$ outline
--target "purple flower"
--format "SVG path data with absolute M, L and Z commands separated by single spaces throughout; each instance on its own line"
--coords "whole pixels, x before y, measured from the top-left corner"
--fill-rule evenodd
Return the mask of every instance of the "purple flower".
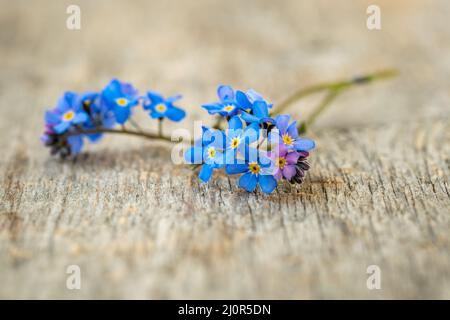
M 73 125 L 81 125 L 88 120 L 88 116 L 84 110 L 80 106 L 77 102 L 77 95 L 72 92 L 66 92 L 59 100 L 56 107 L 52 110 L 46 112 L 45 117 L 45 122 L 47 126 L 51 127 L 52 131 L 57 134 L 61 134 L 65 132 Z
M 293 151 L 289 152 L 288 148 L 283 144 L 279 144 L 281 145 L 276 146 L 275 151 L 269 152 L 269 157 L 272 161 L 274 166 L 274 176 L 277 180 L 281 180 L 283 177 L 290 181 L 296 174 L 296 165 L 299 158 L 301 154 L 297 151 Z
M 309 153 L 305 151 L 303 151 L 299 152 L 300 155 L 295 165 L 296 173 L 289 181 L 290 183 L 295 184 L 295 183 L 299 184 L 303 183 L 305 177 L 305 173 L 309 170 L 310 166 L 307 160 Z
M 269 141 L 276 144 L 284 144 L 289 150 L 304 151 L 309 151 L 315 147 L 315 142 L 312 140 L 304 138 L 300 138 L 298 135 L 298 131 L 296 121 L 289 123 L 291 117 L 288 115 L 278 115 L 275 120 L 275 125 L 278 130 L 278 132 L 272 130 L 269 134 Z
M 68 136 L 58 134 L 54 132 L 52 127 L 46 124 L 46 128 L 44 133 L 41 137 L 41 141 L 45 144 L 44 145 L 50 148 L 50 152 L 52 155 L 59 154 L 60 158 L 65 158 L 72 155 L 75 155 L 81 152 L 83 146 L 83 142 L 82 135 L 78 135 Z

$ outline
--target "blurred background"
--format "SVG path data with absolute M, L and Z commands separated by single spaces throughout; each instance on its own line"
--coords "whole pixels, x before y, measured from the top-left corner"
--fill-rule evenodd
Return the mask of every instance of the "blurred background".
M 444 106 L 449 106 L 450 32 L 447 23 L 450 6 L 447 0 L 354 1 L 350 0 L 290 1 L 221 1 L 207 0 L 185 1 L 145 1 L 107 0 L 85 1 L 14 1 L 2 0 L 0 16 L 0 91 L 2 107 L 1 122 L 12 121 L 38 129 L 44 108 L 51 107 L 64 89 L 79 91 L 100 89 L 114 76 L 134 83 L 142 91 L 150 88 L 168 94 L 183 93 L 185 97 L 181 104 L 188 110 L 190 120 L 206 116 L 198 105 L 216 100 L 215 90 L 218 84 L 229 84 L 242 89 L 253 88 L 265 95 L 269 101 L 278 102 L 298 88 L 319 82 L 332 80 L 390 67 L 399 69 L 402 76 L 387 86 L 375 85 L 347 94 L 339 99 L 336 106 L 320 120 L 318 127 L 361 125 L 376 122 L 407 121 L 413 118 L 429 118 L 442 116 Z M 81 8 L 81 30 L 67 30 L 66 25 L 66 8 L 73 3 Z M 381 30 L 367 30 L 367 6 L 377 4 L 381 10 Z M 313 99 L 298 107 L 297 117 L 306 116 Z M 20 109 L 6 107 L 23 103 L 28 105 L 26 117 Z
M 0 148 L 5 154 L 1 157 L 0 198 L 0 297 L 279 298 L 374 297 L 365 286 L 365 267 L 376 258 L 386 264 L 386 289 L 380 297 L 448 297 L 448 230 L 444 221 L 448 201 L 445 176 L 448 171 L 448 131 L 439 131 L 447 126 L 450 107 L 450 2 L 446 0 L 177 0 L 152 1 L 130 0 L 0 0 Z M 102 89 L 113 76 L 132 83 L 143 92 L 149 88 L 167 95 L 184 94 L 179 104 L 189 113 L 182 125 L 192 129 L 194 120 L 213 121 L 199 105 L 216 100 L 216 88 L 220 83 L 243 89 L 253 88 L 275 104 L 299 88 L 394 67 L 400 71 L 399 77 L 346 91 L 307 134 L 319 142 L 310 181 L 297 193 L 281 193 L 279 203 L 270 198 L 242 194 L 231 188 L 225 178 L 216 180 L 210 187 L 199 186 L 190 170 L 171 166 L 166 148 L 150 148 L 139 139 L 108 137 L 96 146 L 86 146 L 92 153 L 77 164 L 54 162 L 38 140 L 43 128 L 44 110 L 53 107 L 63 90 L 85 91 Z M 77 295 L 65 289 L 65 266 L 79 260 L 86 268 L 86 290 Z M 425 123 L 431 123 L 441 119 L 437 141 L 429 153 L 423 152 Z M 307 98 L 289 111 L 299 120 L 305 119 L 321 95 Z M 81 10 L 81 30 L 69 30 L 66 25 L 68 5 L 78 5 Z M 381 30 L 367 30 L 368 6 L 374 4 L 381 8 Z M 390 176 L 398 184 L 393 193 L 378 180 Z M 387 127 L 392 145 L 376 139 L 377 133 Z M 219 190 L 230 208 L 214 200 Z M 362 193 L 367 195 L 372 185 L 376 187 L 374 194 L 357 201 Z M 393 146 L 410 153 L 393 156 Z M 373 161 L 382 165 L 383 173 L 375 172 Z M 259 230 L 253 224 L 254 212 L 261 223 Z M 150 123 L 141 112 L 138 119 L 143 125 Z M 188 205 L 182 194 L 194 192 Z M 412 154 L 415 146 L 422 152 L 418 159 Z M 346 134 L 346 129 L 363 128 L 353 134 Z M 442 182 L 435 191 L 431 178 Z M 355 270 L 359 270 L 362 282 L 355 281 Z M 160 194 L 169 196 L 170 201 L 161 201 Z M 408 133 L 413 122 L 414 139 Z M 413 191 L 418 196 L 408 204 Z M 287 238 L 293 247 L 283 247 Z M 424 206 L 416 212 L 416 201 Z M 338 132 L 341 144 L 334 144 Z M 429 163 L 436 165 L 430 175 Z M 167 131 L 181 125 L 168 125 Z M 336 191 L 336 198 L 327 198 Z

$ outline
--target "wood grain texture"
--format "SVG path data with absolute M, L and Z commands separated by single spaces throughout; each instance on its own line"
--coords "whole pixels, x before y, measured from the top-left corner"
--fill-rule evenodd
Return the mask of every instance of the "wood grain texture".
M 332 1 L 236 1 L 132 1 L 1 1 L 0 21 L 0 151 L 0 298 L 289 298 L 450 298 L 450 111 L 450 47 L 447 23 L 448 1 L 378 1 L 382 9 L 382 31 L 367 31 L 365 10 L 370 2 L 345 0 Z M 190 168 L 170 163 L 171 146 L 167 143 L 146 141 L 128 137 L 107 137 L 97 145 L 92 145 L 75 161 L 62 162 L 49 156 L 38 140 L 42 127 L 43 113 L 65 88 L 80 91 L 102 87 L 113 75 L 135 83 L 142 90 L 149 88 L 169 94 L 183 92 L 183 103 L 189 114 L 183 125 L 191 130 L 194 120 L 210 121 L 198 105 L 215 99 L 215 87 L 221 83 L 259 90 L 275 103 L 300 86 L 391 66 L 398 67 L 402 73 L 398 79 L 345 92 L 309 134 L 319 145 L 311 157 L 312 168 L 303 186 L 281 185 L 270 197 L 259 193 L 247 194 L 236 187 L 236 179 L 218 173 L 210 184 L 201 184 Z M 82 9 L 82 30 L 72 31 L 65 29 L 65 8 L 77 2 Z M 82 290 L 66 290 L 66 266 L 79 264 L 82 274 Z M 382 290 L 367 290 L 366 267 L 378 264 L 382 273 Z M 306 116 L 319 97 L 313 97 L 295 107 L 297 118 Z M 156 127 L 144 114 L 137 114 L 140 123 Z

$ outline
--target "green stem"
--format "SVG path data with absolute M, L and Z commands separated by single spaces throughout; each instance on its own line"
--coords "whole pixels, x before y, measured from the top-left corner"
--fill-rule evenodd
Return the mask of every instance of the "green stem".
M 329 92 L 314 110 L 313 112 L 306 121 L 302 122 L 298 127 L 299 134 L 304 134 L 307 130 L 315 121 L 319 115 L 331 105 L 331 104 L 341 92 L 341 89 L 334 89 L 329 91 Z
M 158 123 L 158 135 L 159 137 L 163 137 L 162 124 L 163 118 L 159 118 Z
M 130 118 L 129 120 L 128 120 L 133 127 L 139 131 L 143 132 L 142 131 L 142 130 L 138 123 L 134 121 L 134 120 Z
M 315 85 L 305 88 L 299 90 L 280 103 L 274 113 L 274 115 L 279 114 L 291 105 L 299 100 L 304 97 L 317 93 L 324 91 L 338 91 L 349 88 L 353 86 L 356 86 L 369 83 L 374 81 L 379 80 L 390 78 L 395 76 L 399 73 L 393 69 L 388 69 L 374 73 L 343 80 Z

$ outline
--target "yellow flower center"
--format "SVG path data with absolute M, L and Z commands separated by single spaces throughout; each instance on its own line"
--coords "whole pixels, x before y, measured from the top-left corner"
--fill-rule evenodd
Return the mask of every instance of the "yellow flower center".
M 89 107 L 91 105 L 91 101 L 89 100 L 85 100 L 83 103 L 83 104 L 85 107 Z
M 209 149 L 208 147 L 208 153 L 210 159 L 211 157 L 211 159 L 215 157 L 216 151 L 214 147 L 210 147 Z
M 289 145 L 289 146 L 293 144 L 293 140 L 291 136 L 288 135 L 290 134 L 285 133 L 282 137 L 283 142 L 287 145 Z
M 157 105 L 156 104 L 155 110 L 161 113 L 164 113 L 167 109 L 166 105 L 162 103 L 161 103 Z
M 259 174 L 260 170 L 260 168 L 259 164 L 255 163 L 250 163 L 249 166 L 249 170 L 254 174 Z
M 118 98 L 115 100 L 118 106 L 124 107 L 128 105 L 128 99 L 124 98 Z
M 69 111 L 65 113 L 62 117 L 64 121 L 69 121 L 73 119 L 75 115 L 76 114 L 72 111 Z
M 223 111 L 224 110 L 228 112 L 232 111 L 234 108 L 234 106 L 232 105 L 227 105 L 223 107 Z
M 277 160 L 278 167 L 281 169 L 283 169 L 286 164 L 286 159 L 283 157 L 279 157 Z
M 236 137 L 237 138 L 233 138 L 231 142 L 231 147 L 232 149 L 236 149 L 240 143 L 240 139 Z

